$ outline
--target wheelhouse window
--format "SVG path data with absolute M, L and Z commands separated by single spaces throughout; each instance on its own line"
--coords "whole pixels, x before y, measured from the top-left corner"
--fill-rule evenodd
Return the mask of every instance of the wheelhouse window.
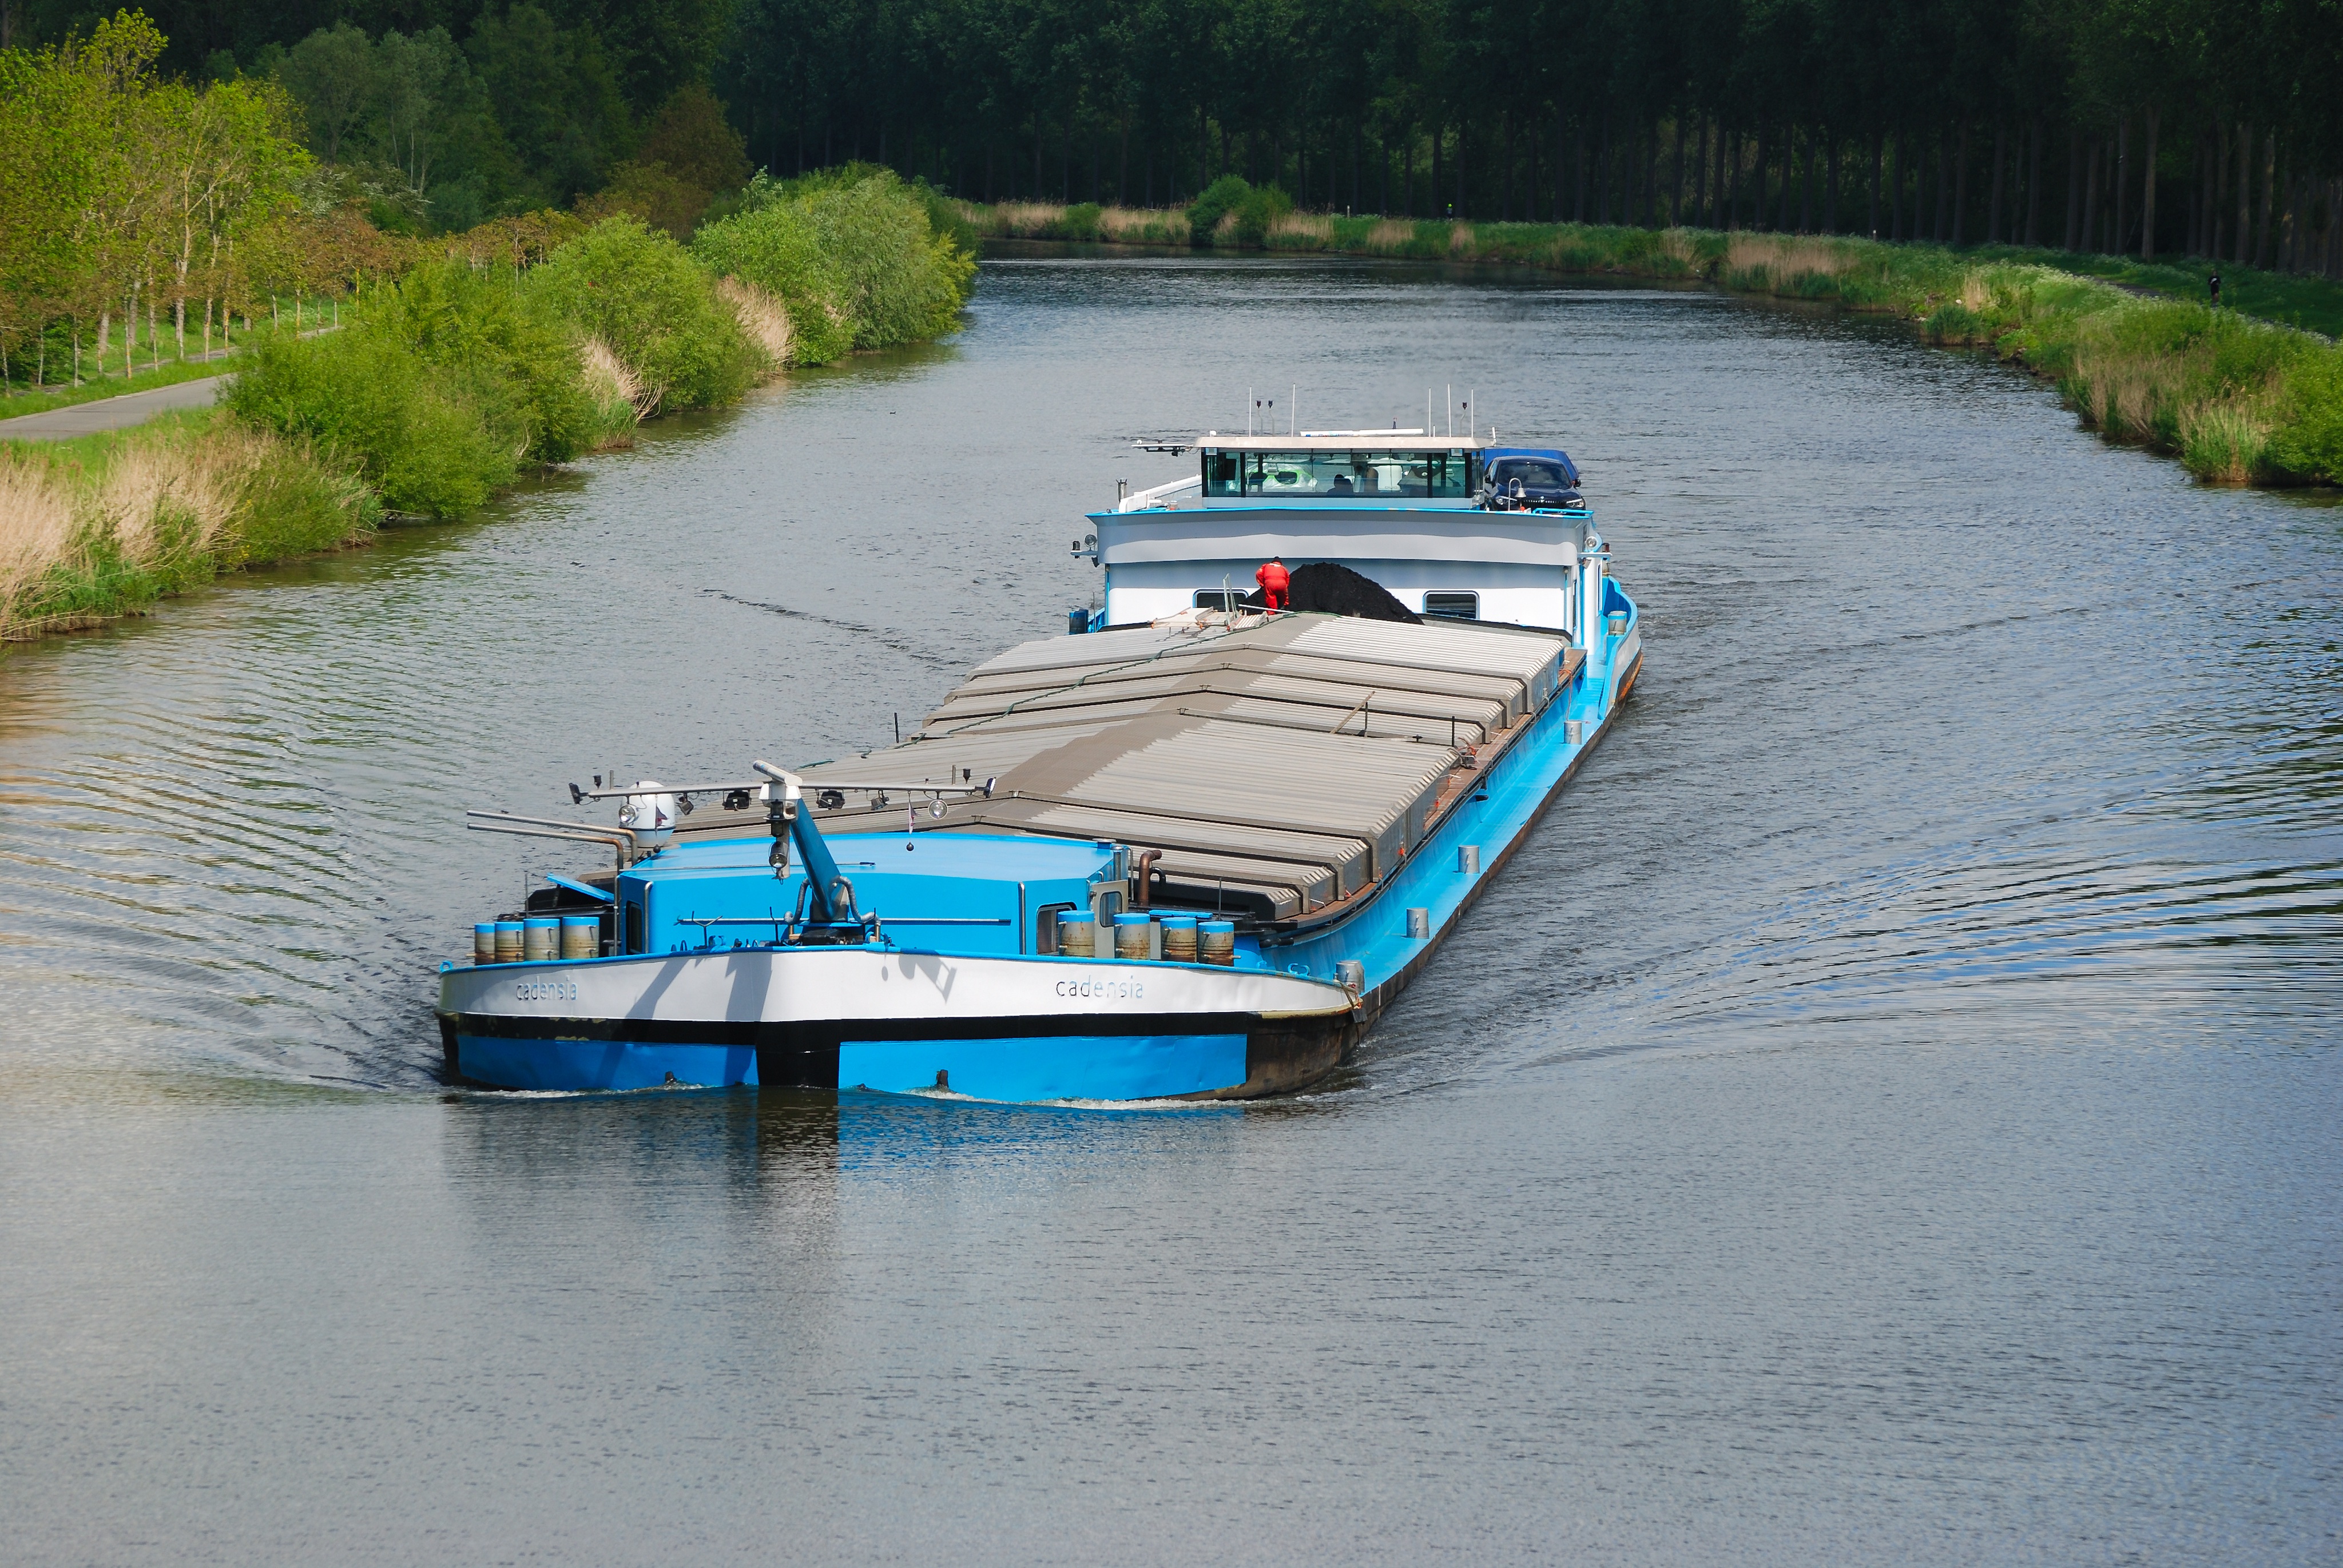
M 1215 588 L 1194 591 L 1192 602 L 1192 608 L 1232 612 L 1240 608 L 1244 596 L 1243 590 Z
M 1482 458 L 1477 451 L 1365 451 L 1232 452 L 1207 449 L 1202 454 L 1204 496 L 1211 497 L 1258 497 L 1265 499 L 1466 498 L 1479 488 Z
M 1428 617 L 1473 620 L 1478 619 L 1478 592 L 1463 591 L 1435 591 L 1424 593 L 1423 613 Z

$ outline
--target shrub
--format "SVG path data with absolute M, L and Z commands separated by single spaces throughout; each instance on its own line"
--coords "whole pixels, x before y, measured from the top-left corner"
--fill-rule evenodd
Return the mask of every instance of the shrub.
M 873 349 L 934 338 L 953 331 L 973 283 L 976 261 L 947 235 L 935 234 L 929 225 L 925 205 L 890 171 L 880 171 L 849 186 L 810 193 L 800 201 L 824 251 L 844 274 L 855 348 Z
M 761 357 L 715 291 L 712 279 L 670 236 L 649 229 L 630 216 L 606 219 L 556 250 L 527 278 L 527 290 L 578 331 L 602 338 L 641 382 L 652 407 L 706 407 L 731 401 L 753 383 Z
M 1946 303 L 1926 319 L 1925 333 L 1927 340 L 1936 345 L 1956 345 L 1975 342 L 1986 336 L 1985 321 L 1977 313 L 1959 303 Z
M 1202 246 L 1212 245 L 1222 218 L 1252 196 L 1253 187 L 1241 176 L 1232 174 L 1222 176 L 1199 195 L 1187 212 L 1193 243 Z
M 520 286 L 513 273 L 484 271 L 453 260 L 420 265 L 397 285 L 367 302 L 367 314 L 416 348 L 422 360 L 469 391 L 486 414 L 493 433 L 533 462 L 563 462 L 595 445 L 597 410 L 580 383 L 577 336 Z
M 358 469 L 393 511 L 443 517 L 468 513 L 514 477 L 518 451 L 491 434 L 488 416 L 470 396 L 426 364 L 417 350 L 378 322 L 361 320 L 337 333 L 304 339 L 278 336 L 264 340 L 229 386 L 226 402 L 238 417 L 285 436 L 305 437 Z
M 1252 186 L 1235 206 L 1233 236 L 1238 244 L 1249 248 L 1265 248 L 1271 229 L 1293 208 L 1292 199 L 1278 186 Z
M 1100 236 L 1100 220 L 1103 209 L 1100 204 L 1092 202 L 1078 204 L 1066 207 L 1055 226 L 1057 231 L 1054 237 L 1072 241 L 1096 241 Z
M 2343 349 L 2330 347 L 2308 352 L 2289 368 L 2277 406 L 2276 425 L 2265 449 L 2266 462 L 2278 476 L 2299 482 L 2343 483 Z
M 854 347 L 854 322 L 849 307 L 849 284 L 843 270 L 828 252 L 814 221 L 794 202 L 784 202 L 753 208 L 705 226 L 693 241 L 692 255 L 713 273 L 737 277 L 779 300 L 790 322 L 790 344 L 787 364 L 823 364 L 841 358 Z

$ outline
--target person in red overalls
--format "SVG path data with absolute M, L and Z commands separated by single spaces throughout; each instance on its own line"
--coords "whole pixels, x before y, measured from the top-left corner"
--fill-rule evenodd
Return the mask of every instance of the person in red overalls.
M 1265 608 L 1272 612 L 1285 608 L 1289 598 L 1290 574 L 1281 559 L 1273 558 L 1258 568 L 1256 578 L 1263 594 Z

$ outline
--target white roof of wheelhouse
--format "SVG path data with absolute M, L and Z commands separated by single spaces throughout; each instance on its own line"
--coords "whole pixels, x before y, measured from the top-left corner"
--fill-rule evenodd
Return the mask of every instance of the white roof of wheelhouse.
M 1430 450 L 1478 450 L 1496 445 L 1495 441 L 1467 434 L 1426 434 L 1419 430 L 1397 429 L 1240 435 L 1208 432 L 1195 438 L 1193 446 L 1212 450 L 1272 452 L 1385 450 L 1409 452 Z

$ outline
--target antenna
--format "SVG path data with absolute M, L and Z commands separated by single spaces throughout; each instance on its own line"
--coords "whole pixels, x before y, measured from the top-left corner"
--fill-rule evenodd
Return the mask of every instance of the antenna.
M 1451 407 L 1446 417 L 1446 433 L 1449 437 L 1453 438 L 1453 384 L 1448 384 L 1446 387 L 1447 397 Z
M 1259 407 L 1258 400 L 1254 398 L 1252 389 L 1248 388 L 1247 396 L 1248 407 L 1248 426 L 1247 432 L 1249 436 L 1254 433 L 1254 412 Z
M 1298 434 L 1298 384 L 1293 384 L 1290 386 L 1289 408 L 1289 436 Z

